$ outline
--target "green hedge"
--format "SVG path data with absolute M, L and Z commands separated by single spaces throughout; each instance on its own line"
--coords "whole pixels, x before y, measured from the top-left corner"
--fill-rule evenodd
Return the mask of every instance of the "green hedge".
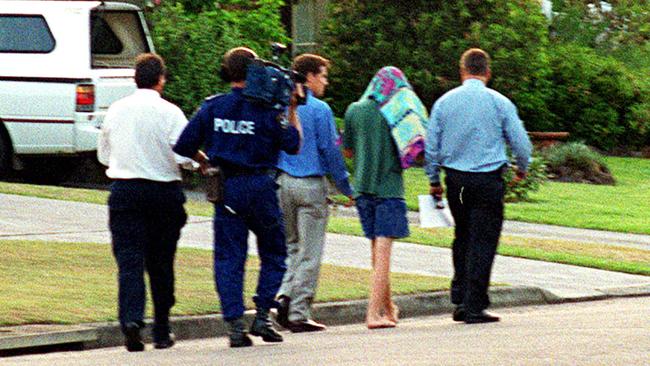
M 458 60 L 463 51 L 470 47 L 481 47 L 492 55 L 493 77 L 490 86 L 512 99 L 518 107 L 520 116 L 529 131 L 569 131 L 571 140 L 582 141 L 604 150 L 631 150 L 650 145 L 650 62 L 645 51 L 650 50 L 647 40 L 648 25 L 637 19 L 644 19 L 632 6 L 622 7 L 620 19 L 629 19 L 630 32 L 618 30 L 617 43 L 609 42 L 609 48 L 594 48 L 593 39 L 603 31 L 603 25 L 591 26 L 590 20 L 566 12 L 570 18 L 560 16 L 552 25 L 543 17 L 538 0 L 430 1 L 419 0 L 407 1 L 331 0 L 328 20 L 323 27 L 323 53 L 332 59 L 331 84 L 328 90 L 329 100 L 337 113 L 342 114 L 348 104 L 360 96 L 373 74 L 382 66 L 393 65 L 403 70 L 426 105 L 430 106 L 443 93 L 459 85 Z M 549 36 L 549 28 L 554 30 L 554 36 Z M 620 41 L 626 37 L 634 41 Z
M 250 47 L 263 57 L 270 57 L 270 43 L 274 41 L 286 42 L 288 38 L 280 20 L 280 7 L 285 3 L 281 0 L 261 0 L 254 3 L 232 0 L 219 2 L 221 6 L 214 6 L 210 9 L 199 12 L 185 10 L 181 2 L 165 1 L 147 16 L 152 25 L 152 34 L 157 53 L 165 58 L 170 73 L 165 91 L 166 98 L 179 105 L 188 116 L 196 109 L 207 96 L 228 90 L 228 85 L 220 80 L 218 74 L 222 56 L 228 49 L 239 46 Z M 200 2 L 193 6 L 198 7 Z
M 611 57 L 600 56 L 591 48 L 568 44 L 553 46 L 549 51 L 552 68 L 551 79 L 554 85 L 552 96 L 548 101 L 549 109 L 559 117 L 552 129 L 571 132 L 571 140 L 578 140 L 605 150 L 611 150 L 615 148 L 638 148 L 650 143 L 650 89 L 648 83 L 648 75 L 644 76 L 631 71 L 621 62 Z
M 481 47 L 490 53 L 493 59 L 493 87 L 514 100 L 519 107 L 521 116 L 530 130 L 544 130 L 555 118 L 548 110 L 545 102 L 550 92 L 548 77 L 551 70 L 545 50 L 548 42 L 547 22 L 539 10 L 539 3 L 535 0 L 433 1 L 423 0 L 405 1 L 333 0 L 330 4 L 330 13 L 323 27 L 323 53 L 333 60 L 328 94 L 333 107 L 338 114 L 342 114 L 348 104 L 359 97 L 375 72 L 384 65 L 395 65 L 403 70 L 426 105 L 430 106 L 441 94 L 460 84 L 458 61 L 463 51 L 470 47 Z

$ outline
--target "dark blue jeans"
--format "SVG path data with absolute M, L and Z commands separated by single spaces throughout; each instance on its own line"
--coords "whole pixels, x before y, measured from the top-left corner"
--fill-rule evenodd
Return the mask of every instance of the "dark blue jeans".
M 123 328 L 126 323 L 133 322 L 143 325 L 146 295 L 145 291 L 144 274 L 145 268 L 149 275 L 151 292 L 154 306 L 155 325 L 159 327 L 168 327 L 169 311 L 175 302 L 174 291 L 174 259 L 180 232 L 187 219 L 183 206 L 186 199 L 178 182 L 166 183 L 135 179 L 114 181 L 109 198 L 109 225 L 112 236 L 112 248 L 118 266 L 119 302 L 119 320 Z
M 453 242 L 452 251 L 454 270 L 454 276 L 452 280 L 451 299 L 453 304 L 463 304 L 469 312 L 478 313 L 489 306 L 488 290 L 493 262 L 495 257 L 503 222 L 505 188 L 500 169 L 494 172 L 486 173 L 469 173 L 446 169 L 447 196 L 450 209 L 455 221 L 455 238 Z
M 257 237 L 258 252 L 261 264 L 256 294 L 253 299 L 258 308 L 270 309 L 278 306 L 275 297 L 280 286 L 286 269 L 285 261 L 287 253 L 283 222 L 276 191 L 278 187 L 274 180 L 268 175 L 244 175 L 225 179 L 225 203 L 215 205 L 214 228 L 214 271 L 216 284 L 225 321 L 229 321 L 242 317 L 245 309 L 243 297 L 244 275 L 248 246 L 248 231 L 252 231 Z

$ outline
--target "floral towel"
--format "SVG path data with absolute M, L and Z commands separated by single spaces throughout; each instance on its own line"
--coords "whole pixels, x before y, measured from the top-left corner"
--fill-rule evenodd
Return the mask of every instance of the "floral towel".
M 378 104 L 379 109 L 389 125 L 399 153 L 402 168 L 406 169 L 414 165 L 415 161 L 421 161 L 424 154 L 424 138 L 428 119 L 426 109 L 411 87 L 402 71 L 395 67 L 389 66 L 381 69 L 373 78 L 361 99 L 369 98 L 375 100 Z

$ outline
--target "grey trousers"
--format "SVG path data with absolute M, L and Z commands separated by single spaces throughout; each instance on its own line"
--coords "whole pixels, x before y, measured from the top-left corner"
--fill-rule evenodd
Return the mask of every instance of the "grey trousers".
M 287 243 L 287 269 L 278 296 L 286 296 L 291 298 L 289 313 L 289 321 L 296 321 L 305 320 L 311 318 L 310 307 L 314 297 L 319 275 L 325 239 L 325 232 L 329 213 L 326 200 L 327 196 L 327 183 L 325 177 L 303 178 L 296 178 L 284 173 L 278 177 L 280 205 L 283 213 Z

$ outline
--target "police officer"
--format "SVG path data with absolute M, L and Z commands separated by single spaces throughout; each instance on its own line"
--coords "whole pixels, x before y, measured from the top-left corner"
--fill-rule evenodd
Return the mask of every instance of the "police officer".
M 248 336 L 242 318 L 244 313 L 243 284 L 249 229 L 256 235 L 261 266 L 256 294 L 253 299 L 258 310 L 250 329 L 251 335 L 260 336 L 267 342 L 282 342 L 282 336 L 273 329 L 269 316 L 269 310 L 278 306 L 275 297 L 286 269 L 285 260 L 287 254 L 285 236 L 276 191 L 278 186 L 269 172 L 277 163 L 280 150 L 295 155 L 299 150 L 301 138 L 301 126 L 295 115 L 295 104 L 289 107 L 288 113 L 264 107 L 249 101 L 242 95 L 245 85 L 247 65 L 258 56 L 249 48 L 239 47 L 228 51 L 223 57 L 221 75 L 231 86 L 231 93 L 208 98 L 180 136 L 173 151 L 183 156 L 194 157 L 199 149 L 203 145 L 210 163 L 221 167 L 225 177 L 223 202 L 215 203 L 214 226 L 214 265 L 215 279 L 224 317 L 229 326 L 230 347 L 245 347 L 253 345 Z

